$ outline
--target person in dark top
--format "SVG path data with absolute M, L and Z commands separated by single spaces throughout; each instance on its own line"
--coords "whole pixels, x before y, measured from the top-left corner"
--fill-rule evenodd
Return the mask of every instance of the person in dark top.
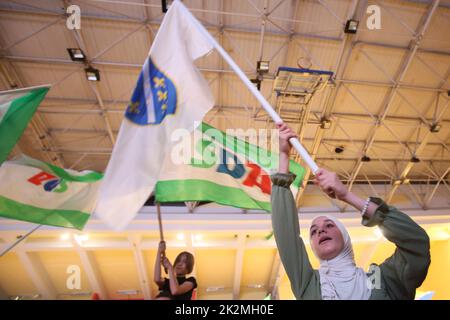
M 194 258 L 192 254 L 186 251 L 182 252 L 177 256 L 173 266 L 165 254 L 166 246 L 164 241 L 160 241 L 155 263 L 154 276 L 154 280 L 159 289 L 159 293 L 156 297 L 156 300 L 191 300 L 194 289 L 197 288 L 197 283 L 195 277 L 185 277 L 192 272 L 194 265 Z M 162 278 L 161 275 L 161 264 L 166 268 L 169 278 Z

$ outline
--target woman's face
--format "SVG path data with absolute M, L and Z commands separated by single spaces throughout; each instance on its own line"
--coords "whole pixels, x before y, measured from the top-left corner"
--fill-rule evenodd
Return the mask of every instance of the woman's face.
M 178 276 L 186 275 L 188 270 L 187 267 L 187 258 L 185 254 L 182 254 L 177 262 L 175 266 L 175 271 Z
M 343 250 L 344 246 L 344 240 L 342 235 L 339 229 L 334 222 L 330 219 L 326 217 L 317 217 L 313 222 L 310 228 L 310 238 L 312 249 L 321 260 L 329 260 L 334 258 Z

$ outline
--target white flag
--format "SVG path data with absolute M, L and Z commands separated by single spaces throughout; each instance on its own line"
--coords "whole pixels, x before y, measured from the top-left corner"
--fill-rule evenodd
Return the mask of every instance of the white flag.
M 158 179 L 161 167 L 166 154 L 172 148 L 170 136 L 175 129 L 184 128 L 193 131 L 195 126 L 214 105 L 214 100 L 208 84 L 194 64 L 194 60 L 212 51 L 212 45 L 196 26 L 191 15 L 180 1 L 174 1 L 167 13 L 156 36 L 148 57 L 143 67 L 120 129 L 117 141 L 115 145 L 101 185 L 99 197 L 95 212 L 106 224 L 116 230 L 122 229 L 131 221 L 150 195 Z

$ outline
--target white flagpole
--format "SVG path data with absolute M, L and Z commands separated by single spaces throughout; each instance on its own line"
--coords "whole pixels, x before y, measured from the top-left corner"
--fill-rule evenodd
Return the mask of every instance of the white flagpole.
M 276 124 L 284 122 L 264 97 L 250 81 L 247 77 L 239 67 L 228 54 L 220 45 L 210 34 L 206 29 L 191 13 L 184 5 L 181 1 L 178 1 L 181 6 L 186 13 L 186 14 L 190 16 L 192 20 L 198 28 L 211 43 L 218 52 L 225 60 L 244 83 L 250 91 L 261 104 L 262 106 L 271 117 Z M 318 166 L 305 149 L 297 138 L 291 138 L 289 141 L 297 152 L 298 152 L 314 174 L 319 170 Z

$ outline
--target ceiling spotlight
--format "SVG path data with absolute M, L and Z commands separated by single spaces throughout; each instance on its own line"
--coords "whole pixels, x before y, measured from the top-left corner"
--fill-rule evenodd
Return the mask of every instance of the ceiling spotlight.
M 67 50 L 69 54 L 72 61 L 78 61 L 82 62 L 86 61 L 86 57 L 83 51 L 79 48 L 67 48 Z
M 321 120 L 320 128 L 323 129 L 327 129 L 331 128 L 331 121 L 327 119 L 323 118 Z
M 269 72 L 269 61 L 258 61 L 257 64 L 257 72 L 260 74 L 264 74 Z
M 411 163 L 419 163 L 420 161 L 420 159 L 415 156 L 413 156 L 410 160 Z
M 370 162 L 371 160 L 371 158 L 365 155 L 361 158 L 362 163 L 363 162 Z
M 344 150 L 344 146 L 339 146 L 335 148 L 335 153 L 338 153 L 339 154 L 343 152 Z
M 100 81 L 100 75 L 99 70 L 94 68 L 90 66 L 89 67 L 85 69 L 87 80 L 92 81 Z
M 250 80 L 255 86 L 259 91 L 261 88 L 261 80 L 257 78 L 253 79 L 250 79 Z
M 437 123 L 433 123 L 430 127 L 430 132 L 434 133 L 438 133 L 440 131 L 441 127 L 441 125 Z
M 168 11 L 167 5 L 167 1 L 166 0 L 162 0 L 161 2 L 162 8 L 162 12 L 165 13 Z
M 357 31 L 358 26 L 359 22 L 359 21 L 351 19 L 347 21 L 345 27 L 344 32 L 350 34 L 355 34 Z
M 402 180 L 398 179 L 396 180 L 395 180 L 393 184 L 394 186 L 398 186 L 402 184 Z

